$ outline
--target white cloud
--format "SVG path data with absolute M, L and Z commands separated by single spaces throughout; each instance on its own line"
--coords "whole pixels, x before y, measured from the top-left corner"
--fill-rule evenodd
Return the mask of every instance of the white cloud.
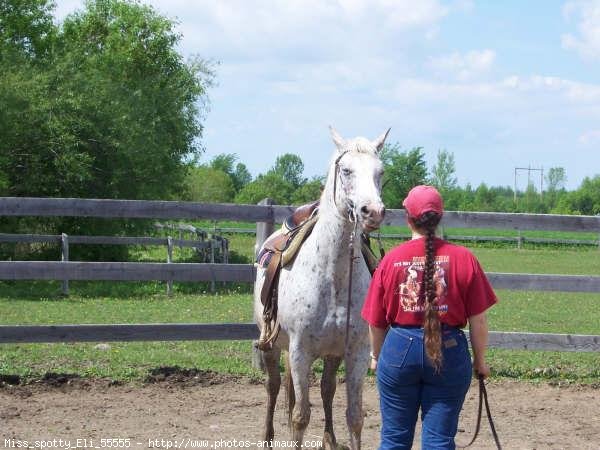
M 600 130 L 589 130 L 582 134 L 578 139 L 581 144 L 586 145 L 596 144 L 600 144 Z
M 420 33 L 424 36 L 436 29 L 440 20 L 450 11 L 437 0 L 421 0 L 417 2 L 410 0 L 292 0 L 258 1 L 234 0 L 223 1 L 201 0 L 191 2 L 187 0 L 147 0 L 160 11 L 172 17 L 176 16 L 182 21 L 181 30 L 185 37 L 185 51 L 212 56 L 222 60 L 230 59 L 275 58 L 281 60 L 307 61 L 358 58 L 365 56 L 382 45 L 402 46 L 403 40 L 397 36 L 408 31 Z
M 490 49 L 475 50 L 464 53 L 454 52 L 448 55 L 431 58 L 429 62 L 430 67 L 440 74 L 446 76 L 450 74 L 454 77 L 460 80 L 469 80 L 489 71 L 494 63 L 496 55 L 494 51 Z
M 586 60 L 600 60 L 600 0 L 580 0 L 567 2 L 564 7 L 564 13 L 568 20 L 573 16 L 577 17 L 578 22 L 576 34 L 564 34 L 561 38 L 563 48 L 576 51 L 580 56 Z
M 555 93 L 561 98 L 577 104 L 594 104 L 600 101 L 600 84 L 594 84 L 584 83 L 557 77 L 536 75 L 528 77 L 511 76 L 504 79 L 500 85 L 520 92 L 535 93 L 545 93 L 543 94 Z

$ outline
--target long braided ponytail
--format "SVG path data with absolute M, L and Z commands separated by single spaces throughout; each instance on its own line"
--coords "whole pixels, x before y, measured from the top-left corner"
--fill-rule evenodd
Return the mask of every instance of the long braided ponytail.
M 441 326 L 437 309 L 434 304 L 436 297 L 436 288 L 434 280 L 435 268 L 435 230 L 441 219 L 441 215 L 435 212 L 427 212 L 414 220 L 414 225 L 425 233 L 425 264 L 423 278 L 424 306 L 425 306 L 424 321 L 424 340 L 426 353 L 437 373 L 441 369 L 443 357 L 441 347 L 442 343 L 441 330 Z

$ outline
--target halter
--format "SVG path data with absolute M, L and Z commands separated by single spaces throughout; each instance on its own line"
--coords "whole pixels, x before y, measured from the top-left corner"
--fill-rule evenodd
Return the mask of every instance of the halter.
M 333 191 L 333 202 L 337 209 L 336 193 L 337 195 L 337 181 L 340 174 L 340 168 L 339 163 L 343 156 L 345 156 L 350 150 L 344 150 L 335 160 L 334 178 Z M 346 199 L 346 205 L 348 217 L 351 223 L 357 223 L 356 206 L 354 202 L 350 199 Z M 340 180 L 345 191 L 345 187 L 343 186 L 343 182 L 340 178 Z

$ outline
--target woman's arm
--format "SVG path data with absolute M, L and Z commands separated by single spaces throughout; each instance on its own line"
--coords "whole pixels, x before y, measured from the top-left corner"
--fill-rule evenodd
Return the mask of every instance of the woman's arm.
M 485 312 L 469 317 L 469 325 L 471 346 L 473 351 L 473 367 L 476 373 L 483 376 L 485 378 L 490 375 L 490 369 L 485 360 L 485 354 L 487 349 L 488 339 L 488 328 L 486 314 Z
M 380 328 L 370 325 L 369 330 L 371 349 L 371 358 L 370 367 L 372 370 L 376 370 L 378 357 L 386 335 L 389 328 Z

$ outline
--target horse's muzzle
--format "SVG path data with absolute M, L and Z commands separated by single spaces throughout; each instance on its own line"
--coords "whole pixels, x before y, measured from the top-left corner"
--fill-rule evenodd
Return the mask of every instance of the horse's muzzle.
M 384 219 L 385 215 L 385 207 L 381 204 L 370 204 L 362 207 L 360 211 L 361 216 L 361 220 L 364 231 L 368 233 L 373 231 L 379 228 Z

